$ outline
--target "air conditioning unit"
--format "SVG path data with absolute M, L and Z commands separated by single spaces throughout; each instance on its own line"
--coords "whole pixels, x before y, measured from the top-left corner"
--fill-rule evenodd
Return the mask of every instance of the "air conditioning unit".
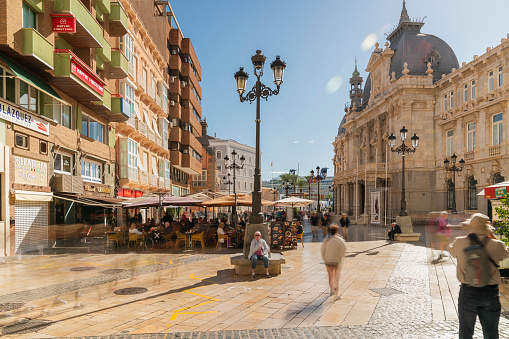
M 173 83 L 175 82 L 175 78 L 177 77 L 174 76 L 170 76 L 170 82 Z
M 181 87 L 184 88 L 186 87 L 187 83 L 185 81 L 181 81 Z
M 170 100 L 170 106 L 174 107 L 175 105 L 175 101 L 174 100 Z

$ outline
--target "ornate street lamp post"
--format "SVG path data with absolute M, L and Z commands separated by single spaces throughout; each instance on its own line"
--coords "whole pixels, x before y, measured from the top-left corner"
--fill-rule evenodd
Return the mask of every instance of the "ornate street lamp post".
M 310 178 L 314 179 L 317 183 L 317 196 L 318 194 L 317 200 L 318 204 L 317 209 L 317 213 L 319 214 L 321 213 L 320 202 L 320 181 L 326 178 L 327 174 L 327 168 L 322 168 L 321 171 L 319 166 L 316 167 L 317 173 L 316 177 L 313 170 L 310 171 Z
M 415 133 L 411 138 L 412 146 L 413 148 L 408 147 L 405 143 L 406 138 L 408 130 L 404 126 L 400 131 L 402 143 L 400 146 L 394 149 L 396 137 L 392 133 L 388 138 L 389 144 L 392 152 L 401 153 L 403 158 L 402 159 L 402 186 L 401 205 L 401 209 L 398 216 L 407 216 L 408 214 L 406 209 L 405 186 L 405 154 L 409 154 L 415 152 L 418 145 L 419 138 Z
M 451 213 L 455 214 L 457 213 L 456 206 L 456 202 L 455 181 L 455 173 L 457 172 L 461 172 L 463 169 L 465 161 L 462 158 L 459 162 L 459 168 L 456 164 L 457 157 L 454 153 L 451 157 L 452 166 L 450 166 L 450 161 L 447 159 L 444 160 L 444 166 L 446 171 L 449 171 L 453 173 L 453 188 L 452 205 L 452 209 Z
M 230 179 L 232 178 L 230 178 L 231 176 L 229 172 L 227 175 L 229 177 L 223 176 L 222 180 L 223 178 L 223 184 L 228 186 L 228 194 L 232 193 L 229 191 L 231 191 L 230 187 L 233 183 Z
M 224 158 L 225 164 L 225 168 L 228 169 L 232 169 L 233 171 L 233 182 L 234 200 L 234 204 L 232 212 L 232 222 L 234 226 L 236 225 L 237 221 L 237 211 L 236 209 L 237 205 L 236 184 L 236 171 L 243 168 L 245 159 L 243 155 L 240 158 L 240 165 L 236 163 L 237 159 L 237 156 L 236 158 L 237 153 L 234 149 L 231 153 L 233 159 L 231 164 L 229 165 L 228 166 L 229 157 L 226 155 Z
M 269 96 L 276 95 L 279 93 L 280 86 L 283 82 L 283 75 L 286 64 L 277 56 L 270 66 L 273 72 L 274 79 L 277 89 L 273 90 L 261 83 L 260 79 L 263 74 L 263 68 L 266 58 L 261 52 L 261 50 L 257 50 L 255 55 L 250 58 L 254 67 L 254 73 L 257 78 L 256 84 L 253 86 L 252 90 L 243 95 L 246 89 L 248 74 L 241 68 L 234 76 L 236 80 L 237 90 L 239 94 L 241 102 L 248 101 L 251 103 L 256 100 L 256 149 L 254 179 L 254 190 L 252 194 L 252 212 L 250 216 L 250 223 L 255 224 L 261 224 L 263 221 L 263 215 L 261 212 L 261 175 L 260 152 L 260 98 L 267 100 Z

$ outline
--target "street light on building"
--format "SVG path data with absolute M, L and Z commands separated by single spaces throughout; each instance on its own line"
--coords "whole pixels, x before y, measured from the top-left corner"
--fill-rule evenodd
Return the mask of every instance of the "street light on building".
M 286 197 L 284 198 L 288 198 L 289 196 L 289 191 L 288 193 L 289 188 L 290 188 L 294 185 L 289 181 L 287 180 L 285 184 L 286 184 Z
M 242 169 L 244 166 L 245 157 L 242 155 L 239 160 L 240 160 L 240 166 L 237 162 L 237 154 L 235 150 L 234 149 L 231 153 L 232 157 L 232 162 L 229 166 L 228 163 L 230 160 L 227 154 L 224 158 L 225 164 L 225 168 L 228 169 L 232 169 L 233 171 L 233 182 L 234 200 L 234 204 L 232 212 L 232 223 L 235 225 L 237 221 L 236 214 L 237 216 L 237 212 L 236 208 L 237 206 L 236 183 L 236 171 Z
M 260 152 L 260 97 L 267 100 L 269 96 L 276 95 L 279 93 L 280 86 L 283 82 L 283 75 L 286 64 L 277 56 L 270 66 L 273 72 L 274 82 L 277 86 L 277 90 L 272 90 L 261 83 L 260 79 L 263 74 L 263 68 L 266 58 L 261 52 L 261 50 L 257 50 L 255 55 L 250 58 L 254 67 L 254 73 L 257 78 L 256 83 L 250 91 L 243 95 L 246 89 L 248 74 L 241 68 L 234 76 L 236 80 L 237 90 L 239 94 L 241 102 L 247 101 L 252 102 L 256 100 L 256 149 L 254 179 L 254 190 L 252 194 L 252 212 L 250 216 L 250 223 L 255 224 L 261 224 L 263 221 L 263 215 L 261 212 L 261 175 Z
M 320 181 L 326 178 L 327 174 L 327 168 L 322 168 L 321 171 L 319 166 L 316 167 L 317 173 L 315 177 L 314 173 L 314 169 L 310 171 L 310 180 L 312 179 L 317 182 L 317 196 L 318 194 L 317 201 L 318 205 L 317 207 L 317 211 L 320 215 L 321 211 L 320 204 Z
M 402 155 L 402 186 L 401 205 L 401 209 L 398 216 L 407 216 L 405 192 L 405 154 L 409 154 L 415 152 L 418 145 L 419 138 L 415 133 L 411 138 L 412 146 L 413 148 L 408 147 L 405 143 L 406 138 L 408 130 L 407 130 L 404 125 L 400 132 L 402 144 L 395 149 L 394 149 L 396 138 L 392 133 L 388 138 L 389 144 L 392 152 L 401 153 Z
M 456 164 L 457 157 L 454 153 L 451 157 L 451 161 L 447 159 L 444 160 L 444 164 L 445 170 L 453 173 L 453 186 L 452 205 L 452 209 L 451 213 L 455 214 L 456 212 L 457 214 L 456 206 L 456 202 L 455 181 L 455 173 L 457 172 L 461 172 L 463 169 L 465 161 L 462 158 L 459 162 L 459 168 Z M 452 161 L 452 166 L 449 165 Z

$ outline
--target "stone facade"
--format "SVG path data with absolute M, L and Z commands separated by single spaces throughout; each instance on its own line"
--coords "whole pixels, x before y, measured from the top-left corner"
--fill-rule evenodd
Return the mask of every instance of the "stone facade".
M 363 222 L 369 222 L 374 209 L 378 208 L 379 220 L 387 223 L 399 213 L 401 204 L 403 157 L 401 153 L 391 152 L 387 137 L 393 133 L 396 137 L 396 148 L 402 143 L 399 131 L 404 127 L 409 130 L 405 144 L 411 148 L 410 137 L 415 134 L 420 138 L 415 153 L 405 154 L 405 186 L 407 210 L 416 222 L 425 220 L 429 212 L 451 209 L 453 195 L 455 190 L 457 212 L 466 214 L 474 212 L 491 213 L 487 200 L 477 194 L 484 187 L 504 179 L 508 165 L 506 127 L 508 121 L 507 102 L 509 98 L 508 70 L 509 41 L 503 37 L 501 44 L 492 49 L 488 48 L 485 54 L 459 67 L 452 49 L 439 38 L 419 32 L 424 23 L 409 21 L 404 7 L 399 25 L 389 36 L 384 48 L 376 45 L 366 69 L 368 74 L 361 105 L 356 100 L 360 82 L 351 81 L 359 78 L 355 71 L 350 82 L 352 103 L 347 108 L 334 142 L 334 193 L 335 211 L 348 213 Z M 458 161 L 463 158 L 466 164 L 460 172 L 445 171 L 444 159 L 450 159 L 454 153 Z M 407 50 L 406 59 L 402 55 L 399 50 Z M 372 196 L 378 200 L 376 208 Z M 400 75 L 392 70 L 401 69 Z M 411 48 L 418 45 L 423 48 Z

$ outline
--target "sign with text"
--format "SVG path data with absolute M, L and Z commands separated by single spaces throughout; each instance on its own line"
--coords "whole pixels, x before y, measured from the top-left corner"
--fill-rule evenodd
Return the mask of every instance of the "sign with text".
M 144 192 L 135 190 L 128 189 L 120 188 L 119 187 L 117 196 L 120 197 L 124 197 L 133 198 L 142 197 Z
M 48 186 L 48 181 L 47 175 L 48 163 L 46 162 L 40 161 L 19 156 L 15 156 L 15 183 L 20 184 L 34 185 L 41 186 Z
M 72 15 L 57 15 L 53 14 L 52 17 L 52 31 L 56 33 L 76 33 L 76 18 Z
M 10 104 L 0 101 L 0 118 L 22 126 L 43 134 L 49 136 L 49 129 L 50 123 L 43 120 L 39 118 L 32 114 L 25 112 L 24 110 Z
M 78 77 L 78 78 L 84 82 L 96 92 L 100 94 L 101 96 L 104 95 L 104 85 L 97 81 L 94 75 L 88 70 L 84 67 L 79 64 L 73 59 L 71 59 L 71 73 Z

